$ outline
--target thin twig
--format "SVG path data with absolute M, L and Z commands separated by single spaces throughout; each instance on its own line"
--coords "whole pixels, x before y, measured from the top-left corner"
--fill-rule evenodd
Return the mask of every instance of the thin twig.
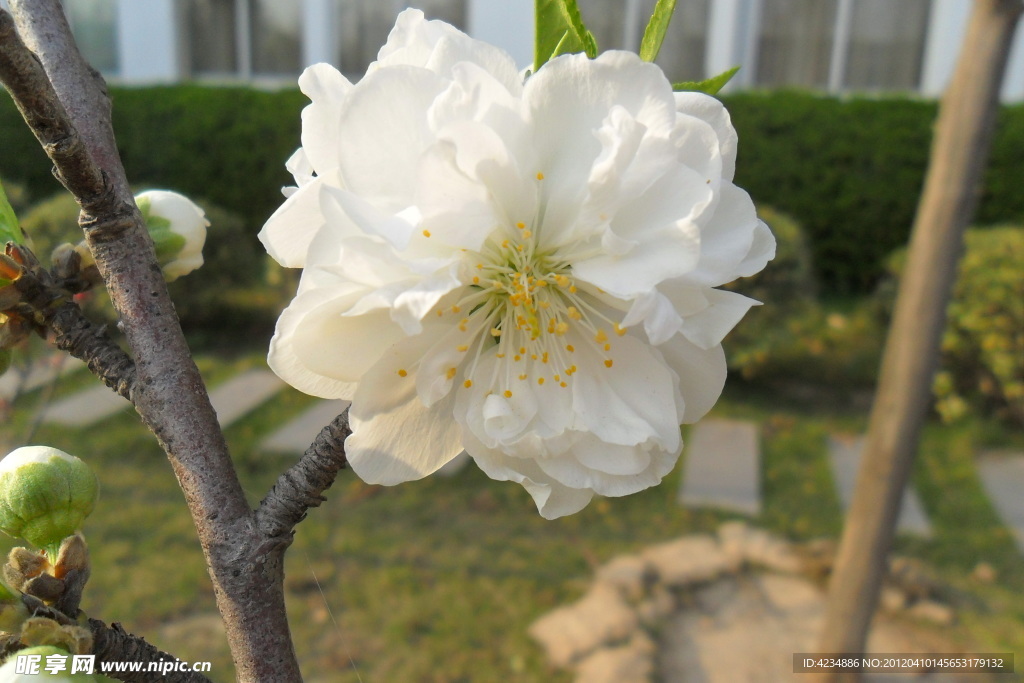
M 309 509 L 319 506 L 325 499 L 322 495 L 333 483 L 339 471 L 346 466 L 344 440 L 351 432 L 348 421 L 348 409 L 321 430 L 321 431 L 299 461 L 279 476 L 273 487 L 260 504 L 256 512 L 258 529 L 270 539 L 287 538 L 286 543 L 290 543 L 294 527 L 304 519 Z
M 123 397 L 130 400 L 136 377 L 135 363 L 107 334 L 105 326 L 97 325 L 84 316 L 80 308 L 75 303 L 66 303 L 57 309 L 48 324 L 54 333 L 54 345 L 86 363 L 90 371 L 95 375 L 107 386 Z

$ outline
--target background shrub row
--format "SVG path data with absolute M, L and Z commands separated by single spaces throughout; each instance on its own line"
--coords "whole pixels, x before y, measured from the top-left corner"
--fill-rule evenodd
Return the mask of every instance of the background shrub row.
M 726 99 L 741 139 L 737 181 L 760 204 L 770 205 L 794 217 L 804 227 L 820 284 L 825 294 L 858 294 L 870 291 L 884 272 L 886 255 L 906 242 L 924 175 L 936 103 L 903 99 L 837 99 L 786 91 L 732 95 Z M 295 90 L 274 92 L 186 85 L 132 89 L 113 89 L 115 130 L 129 178 L 139 186 L 160 186 L 208 200 L 240 216 L 253 239 L 236 247 L 257 259 L 261 253 L 254 234 L 282 200 L 279 188 L 291 181 L 282 164 L 299 144 L 299 112 L 307 100 Z M 1024 105 L 1002 109 L 990 168 L 984 182 L 977 223 L 1020 223 L 1024 217 Z M 0 178 L 23 182 L 35 201 L 60 189 L 50 175 L 48 162 L 7 98 L 0 96 Z

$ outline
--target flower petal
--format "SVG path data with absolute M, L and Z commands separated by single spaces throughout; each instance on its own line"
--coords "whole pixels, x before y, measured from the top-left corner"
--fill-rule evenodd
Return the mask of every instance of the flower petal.
M 731 181 L 735 173 L 736 154 L 738 137 L 731 123 L 730 117 L 722 102 L 713 97 L 697 92 L 675 92 L 674 95 L 677 111 L 703 120 L 713 128 L 718 138 L 722 164 L 722 178 L 727 181 Z
M 707 349 L 703 349 L 689 341 L 682 334 L 678 334 L 658 347 L 669 367 L 678 375 L 684 410 L 682 420 L 683 424 L 691 424 L 699 420 L 714 406 L 721 394 L 727 374 L 725 355 L 720 344 Z
M 698 346 L 706 349 L 721 343 L 726 334 L 733 328 L 752 306 L 759 305 L 759 302 L 737 293 L 725 290 L 707 289 L 703 292 L 709 303 L 708 307 L 684 320 L 681 332 L 685 337 Z
M 335 68 L 327 64 L 319 63 L 306 68 L 299 79 L 300 90 L 313 101 L 304 108 L 301 115 L 302 121 L 301 143 L 306 157 L 314 169 L 320 176 L 339 167 L 339 136 L 342 104 L 353 87 L 350 81 Z

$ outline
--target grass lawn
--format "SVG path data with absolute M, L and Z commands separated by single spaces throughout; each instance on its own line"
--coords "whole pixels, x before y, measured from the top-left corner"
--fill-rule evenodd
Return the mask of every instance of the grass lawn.
M 491 481 L 471 465 L 453 479 L 433 478 L 392 488 L 367 486 L 344 470 L 324 503 L 300 525 L 286 565 L 292 630 L 307 681 L 568 681 L 568 676 L 550 670 L 525 630 L 537 616 L 582 594 L 593 568 L 616 555 L 690 532 L 713 530 L 730 515 L 684 509 L 676 504 L 680 467 L 661 486 L 624 499 L 599 499 L 578 515 L 551 522 L 539 517 L 528 494 L 518 485 Z M 84 529 L 93 554 L 93 572 L 82 606 L 91 616 L 117 622 L 186 660 L 213 659 L 213 680 L 234 680 L 225 643 L 211 633 L 212 591 L 184 502 L 164 455 L 133 414 L 124 414 L 82 431 L 43 425 L 33 440 L 71 451 L 95 465 L 103 488 L 100 503 Z M 952 426 L 928 425 L 913 477 L 937 533 L 931 541 L 900 539 L 897 550 L 931 562 L 954 593 L 960 619 L 947 634 L 971 652 L 1024 652 L 1024 561 L 985 497 L 974 471 L 973 456 L 982 447 L 1009 446 L 1024 450 L 1024 437 L 978 421 Z M 761 423 L 765 512 L 753 522 L 798 541 L 839 534 L 841 517 L 824 446 L 829 433 L 863 430 L 866 415 L 821 401 L 790 402 L 733 382 L 713 414 L 754 419 Z M 314 401 L 288 390 L 230 428 L 227 435 L 245 489 L 254 505 L 292 459 L 257 453 L 258 440 Z M 231 360 L 200 359 L 204 375 L 213 383 L 239 370 L 263 364 L 259 354 Z M 7 434 L 22 434 L 38 402 L 29 395 L 4 429 Z M 971 570 L 982 560 L 996 568 L 998 581 L 985 585 L 971 578 Z M 88 382 L 84 373 L 71 378 L 72 385 Z

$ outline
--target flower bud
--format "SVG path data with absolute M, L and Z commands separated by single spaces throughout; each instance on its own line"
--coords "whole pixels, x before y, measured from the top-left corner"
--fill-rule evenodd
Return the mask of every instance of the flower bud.
M 81 460 L 57 449 L 44 446 L 30 446 L 16 449 L 0 461 L 0 530 L 10 535 L 23 538 L 46 551 L 50 557 L 56 558 L 61 542 L 80 528 L 84 520 L 93 510 L 98 493 L 98 481 L 91 469 Z
M 203 265 L 202 249 L 206 238 L 206 230 L 209 225 L 203 210 L 186 197 L 177 193 L 160 190 L 151 190 L 138 195 L 134 198 L 146 222 L 148 230 L 154 242 L 157 258 L 164 272 L 165 279 L 169 282 L 189 273 Z

